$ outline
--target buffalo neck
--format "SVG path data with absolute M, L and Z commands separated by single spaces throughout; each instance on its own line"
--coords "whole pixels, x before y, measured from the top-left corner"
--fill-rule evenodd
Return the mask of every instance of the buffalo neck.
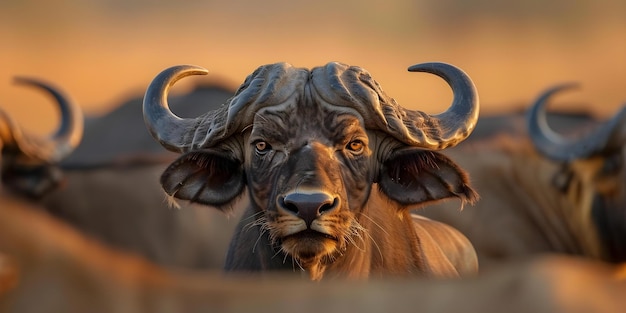
M 533 199 L 535 203 L 527 208 L 534 221 L 543 225 L 540 229 L 551 230 L 546 235 L 555 251 L 593 256 L 599 256 L 601 252 L 598 244 L 597 232 L 588 212 L 583 207 L 591 205 L 592 199 L 588 199 L 586 194 L 582 194 L 578 201 L 573 201 L 566 193 L 558 192 L 553 186 L 554 175 L 559 171 L 562 165 L 548 161 L 530 149 L 511 154 L 512 159 L 511 168 L 513 176 L 520 184 L 520 190 L 523 190 L 525 195 Z
M 407 273 L 423 274 L 426 269 L 421 253 L 420 241 L 415 231 L 413 221 L 407 209 L 397 207 L 400 205 L 388 199 L 378 190 L 378 186 L 374 184 L 367 203 L 355 218 L 364 230 L 354 238 L 354 244 L 349 245 L 340 257 L 327 267 L 325 277 L 338 277 L 354 279 L 377 278 L 384 276 L 403 276 Z

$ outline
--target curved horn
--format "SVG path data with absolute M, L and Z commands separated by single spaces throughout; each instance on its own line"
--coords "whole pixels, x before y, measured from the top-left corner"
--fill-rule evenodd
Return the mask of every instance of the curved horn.
M 626 108 L 624 108 L 616 115 L 611 119 L 587 135 L 577 139 L 569 139 L 557 133 L 550 128 L 547 122 L 546 109 L 548 99 L 558 92 L 579 86 L 576 84 L 570 83 L 554 87 L 544 92 L 532 106 L 527 117 L 527 124 L 530 137 L 536 149 L 541 153 L 547 157 L 555 160 L 568 161 L 579 158 L 586 158 L 604 150 L 614 148 L 611 144 L 617 141 L 620 148 L 623 144 L 623 140 L 615 140 L 614 135 L 621 133 L 615 131 L 620 129 L 626 121 Z
M 450 64 L 436 62 L 413 65 L 407 69 L 411 72 L 425 72 L 437 75 L 445 80 L 452 89 L 453 93 L 453 101 L 450 107 L 444 112 L 437 115 L 430 116 L 430 123 L 437 126 L 442 132 L 434 141 L 427 138 L 420 145 L 425 148 L 436 150 L 440 150 L 445 148 L 454 146 L 468 137 L 475 127 L 478 119 L 479 111 L 479 99 L 477 91 L 469 76 L 462 70 Z
M 35 79 L 23 77 L 15 77 L 15 83 L 33 86 L 42 89 L 51 95 L 58 104 L 60 113 L 61 123 L 57 130 L 47 139 L 45 139 L 24 133 L 12 122 L 8 122 L 14 142 L 20 149 L 27 156 L 51 163 L 57 163 L 70 154 L 79 145 L 83 132 L 83 118 L 82 110 L 57 88 L 48 83 Z
M 186 146 L 190 143 L 185 143 L 184 138 L 189 129 L 193 129 L 196 124 L 197 119 L 191 118 L 180 118 L 171 112 L 167 99 L 169 90 L 179 79 L 192 75 L 206 75 L 209 71 L 199 66 L 189 65 L 180 65 L 171 67 L 163 71 L 155 77 L 147 89 L 143 101 L 143 109 L 144 121 L 148 129 L 154 138 L 163 146 L 167 149 L 172 151 L 179 152 L 184 151 Z

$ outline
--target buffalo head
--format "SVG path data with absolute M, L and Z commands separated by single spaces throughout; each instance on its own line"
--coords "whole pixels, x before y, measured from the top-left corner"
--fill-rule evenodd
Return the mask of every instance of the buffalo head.
M 581 234 L 580 240 L 589 255 L 598 257 L 611 261 L 626 261 L 626 195 L 626 180 L 625 153 L 624 149 L 626 141 L 626 108 L 622 108 L 615 116 L 587 134 L 578 138 L 569 138 L 561 135 L 550 129 L 546 121 L 546 105 L 549 98 L 559 91 L 571 88 L 576 85 L 568 84 L 555 87 L 544 93 L 533 106 L 528 117 L 529 132 L 536 149 L 545 156 L 562 164 L 560 170 L 554 176 L 553 185 L 568 198 L 572 205 L 569 209 L 581 218 L 572 218 L 573 222 L 585 223 L 591 231 Z
M 33 135 L 23 131 L 4 111 L 0 110 L 0 146 L 2 150 L 1 164 L 2 168 L 1 173 L 3 184 L 17 192 L 32 197 L 39 197 L 51 190 L 58 184 L 61 178 L 61 172 L 56 168 L 56 164 L 71 153 L 80 142 L 83 130 L 83 117 L 81 109 L 57 88 L 48 83 L 38 80 L 27 78 L 18 78 L 15 82 L 32 86 L 42 89 L 51 95 L 58 103 L 61 119 L 61 123 L 57 130 L 47 138 Z
M 467 175 L 452 161 L 436 151 L 456 145 L 467 137 L 474 128 L 479 112 L 478 98 L 474 85 L 464 72 L 448 64 L 429 63 L 412 66 L 408 71 L 433 73 L 445 79 L 453 89 L 454 99 L 449 109 L 437 116 L 399 106 L 363 68 L 333 62 L 311 69 L 297 68 L 283 62 L 260 67 L 250 75 L 226 104 L 197 118 L 179 118 L 169 110 L 167 99 L 168 89 L 179 79 L 189 75 L 206 74 L 206 70 L 195 66 L 175 66 L 160 73 L 148 87 L 144 100 L 144 119 L 152 135 L 166 148 L 184 154 L 162 174 L 161 182 L 165 191 L 173 197 L 226 208 L 247 189 L 251 204 L 233 241 L 226 267 L 230 269 L 245 268 L 268 268 L 263 264 L 275 261 L 280 263 L 289 258 L 310 273 L 311 278 L 320 278 L 325 269 L 351 254 L 350 250 L 370 250 L 365 242 L 373 241 L 371 250 L 384 250 L 382 237 L 396 237 L 396 231 L 404 241 L 418 240 L 410 226 L 409 207 L 454 197 L 471 203 L 478 197 L 469 185 Z M 261 257 L 266 246 L 270 246 L 266 260 L 246 265 L 245 258 Z M 374 203 L 370 195 L 375 192 L 384 195 L 385 201 Z M 250 237 L 242 233 L 259 233 Z

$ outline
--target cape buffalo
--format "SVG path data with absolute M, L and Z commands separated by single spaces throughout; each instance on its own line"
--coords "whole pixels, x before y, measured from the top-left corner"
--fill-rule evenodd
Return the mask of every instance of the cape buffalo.
M 421 210 L 422 215 L 450 224 L 466 234 L 477 250 L 481 269 L 485 270 L 494 264 L 515 259 L 532 257 L 544 253 L 562 253 L 583 256 L 603 261 L 626 262 L 626 183 L 626 169 L 624 165 L 624 145 L 626 141 L 626 107 L 610 119 L 581 134 L 562 135 L 552 130 L 546 120 L 546 106 L 550 98 L 558 92 L 572 88 L 574 84 L 565 84 L 550 89 L 540 96 L 529 111 L 527 118 L 528 137 L 501 136 L 494 139 L 475 143 L 448 151 L 448 156 L 454 159 L 472 175 L 472 182 L 482 198 L 474 207 L 459 212 L 458 207 L 444 203 Z
M 469 185 L 467 174 L 452 161 L 437 151 L 453 146 L 464 140 L 475 127 L 479 111 L 478 95 L 472 82 L 463 71 L 446 63 L 426 63 L 410 67 L 409 71 L 433 73 L 445 79 L 453 89 L 454 99 L 450 109 L 434 116 L 400 107 L 363 68 L 333 62 L 310 70 L 280 63 L 261 66 L 250 75 L 226 104 L 197 118 L 179 118 L 168 109 L 168 89 L 180 78 L 196 74 L 207 74 L 205 69 L 194 66 L 175 66 L 160 73 L 149 86 L 144 97 L 144 116 L 148 129 L 165 148 L 182 154 L 163 174 L 161 182 L 165 191 L 173 197 L 226 209 L 248 189 L 250 202 L 232 240 L 225 267 L 229 271 L 250 271 L 299 268 L 314 281 L 326 276 L 357 278 L 386 275 L 416 275 L 442 277 L 454 277 L 476 272 L 477 265 L 474 250 L 465 237 L 449 226 L 430 220 L 410 215 L 409 206 L 427 204 L 449 198 L 458 198 L 463 203 L 472 203 L 479 197 Z
M 170 208 L 158 180 L 160 174 L 174 158 L 162 154 L 138 153 L 127 150 L 121 151 L 124 147 L 145 148 L 148 153 L 155 142 L 142 124 L 141 99 L 108 115 L 89 122 L 83 135 L 83 115 L 78 105 L 51 83 L 33 79 L 21 78 L 17 82 L 37 87 L 52 95 L 59 108 L 61 121 L 57 130 L 49 137 L 34 135 L 24 130 L 4 112 L 0 110 L 0 145 L 2 149 L 2 165 L 0 174 L 4 188 L 9 190 L 15 196 L 20 196 L 87 235 L 113 247 L 137 254 L 161 265 L 188 268 L 222 268 L 228 244 L 224 241 L 230 237 L 235 227 L 235 222 L 218 213 L 191 205 L 179 210 Z M 200 87 L 186 97 L 213 95 L 220 96 L 228 91 Z M 78 157 L 72 158 L 72 163 L 59 164 L 82 145 L 86 145 Z M 143 127 L 136 131 L 126 126 L 129 120 Z M 115 134 L 129 132 L 125 137 Z

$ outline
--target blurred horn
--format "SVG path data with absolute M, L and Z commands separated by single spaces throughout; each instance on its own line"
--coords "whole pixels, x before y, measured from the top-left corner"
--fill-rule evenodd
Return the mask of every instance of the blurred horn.
M 55 163 L 60 161 L 74 151 L 82 139 L 84 123 L 84 117 L 82 111 L 79 106 L 73 103 L 68 96 L 64 94 L 57 88 L 48 83 L 35 79 L 23 77 L 16 77 L 14 81 L 18 84 L 28 85 L 36 87 L 45 91 L 53 97 L 57 103 L 59 108 L 61 120 L 60 124 L 56 131 L 47 139 L 25 134 L 16 129 L 18 128 L 13 125 L 13 137 L 16 143 L 25 154 L 48 162 Z
M 555 94 L 562 91 L 579 87 L 574 83 L 568 83 L 551 88 L 543 93 L 532 106 L 527 117 L 527 124 L 530 138 L 537 150 L 547 157 L 556 160 L 565 161 L 569 161 L 580 158 L 586 158 L 610 148 L 614 145 L 614 139 L 621 129 L 626 121 L 626 109 L 622 109 L 619 113 L 587 135 L 574 139 L 567 138 L 553 131 L 548 124 L 547 119 L 546 107 L 549 99 Z M 623 144 L 623 137 L 619 144 L 620 148 Z

